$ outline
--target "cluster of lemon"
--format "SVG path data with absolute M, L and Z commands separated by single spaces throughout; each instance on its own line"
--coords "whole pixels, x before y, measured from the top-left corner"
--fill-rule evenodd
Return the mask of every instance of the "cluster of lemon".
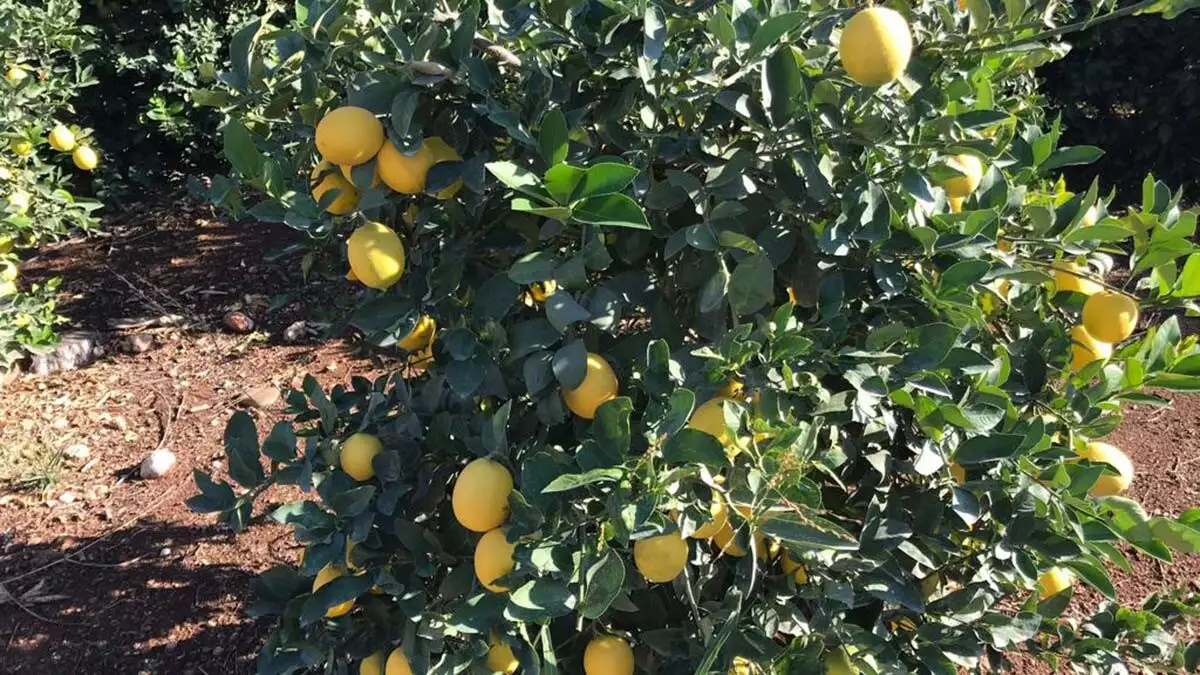
M 382 122 L 371 112 L 356 106 L 342 106 L 326 114 L 316 126 L 315 146 L 323 159 L 310 174 L 313 199 L 319 202 L 326 193 L 334 192 L 335 197 L 325 208 L 331 214 L 342 215 L 354 212 L 357 208 L 363 187 L 378 187 L 381 183 L 397 193 L 415 195 L 424 191 L 429 170 L 438 163 L 461 160 L 461 156 L 439 136 L 425 138 L 419 148 L 411 154 L 405 154 L 386 138 Z M 375 170 L 368 186 L 355 186 L 353 179 L 353 168 L 375 160 Z M 460 180 L 435 193 L 439 199 L 450 199 L 462 188 Z
M 96 152 L 89 146 L 77 143 L 76 135 L 71 129 L 64 125 L 58 123 L 51 131 L 47 139 L 50 146 L 54 149 L 61 152 L 71 152 L 74 164 L 81 170 L 90 171 L 98 165 L 98 158 Z M 9 67 L 5 74 L 5 78 L 11 87 L 19 87 L 29 78 L 29 70 L 20 63 Z M 19 157 L 24 158 L 34 154 L 34 145 L 29 139 L 15 139 L 10 144 L 10 149 Z

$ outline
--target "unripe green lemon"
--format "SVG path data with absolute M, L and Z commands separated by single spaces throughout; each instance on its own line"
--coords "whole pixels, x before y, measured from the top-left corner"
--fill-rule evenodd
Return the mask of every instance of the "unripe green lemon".
M 883 7 L 870 7 L 855 14 L 847 23 L 842 33 L 838 49 L 842 65 L 852 79 L 865 86 L 881 86 L 897 79 L 907 67 L 913 49 L 913 38 L 907 22 L 902 15 L 891 9 Z
M 340 454 L 340 464 L 343 471 L 358 481 L 365 481 L 374 477 L 375 473 L 372 463 L 374 457 L 382 451 L 382 445 L 378 438 L 372 435 L 364 433 L 356 433 L 350 437 L 343 443 Z

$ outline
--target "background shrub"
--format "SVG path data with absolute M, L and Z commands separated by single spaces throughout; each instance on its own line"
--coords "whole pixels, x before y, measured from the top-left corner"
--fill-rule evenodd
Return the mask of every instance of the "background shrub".
M 1102 25 L 1079 36 L 1066 58 L 1039 70 L 1050 109 L 1063 117 L 1064 139 L 1072 143 L 1089 143 L 1105 148 L 1106 155 L 1095 164 L 1068 169 L 1067 174 L 1073 184 L 1087 184 L 1100 173 L 1118 190 L 1118 205 L 1138 203 L 1143 176 L 1149 172 L 1196 195 L 1200 187 L 1200 97 L 1200 53 L 1195 44 L 1200 31 L 1200 16 L 1190 12 L 1167 24 L 1153 17 L 1138 17 Z

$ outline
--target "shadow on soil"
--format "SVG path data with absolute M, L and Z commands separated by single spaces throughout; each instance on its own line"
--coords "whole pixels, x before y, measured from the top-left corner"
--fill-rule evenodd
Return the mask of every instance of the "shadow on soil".
M 0 673 L 39 675 L 50 672 L 77 673 L 187 673 L 199 675 L 254 673 L 254 656 L 272 622 L 244 618 L 242 603 L 251 598 L 252 572 L 230 564 L 215 564 L 204 561 L 204 543 L 224 540 L 233 535 L 216 527 L 183 526 L 160 522 L 140 522 L 101 538 L 62 538 L 36 546 L 0 540 L 0 636 Z

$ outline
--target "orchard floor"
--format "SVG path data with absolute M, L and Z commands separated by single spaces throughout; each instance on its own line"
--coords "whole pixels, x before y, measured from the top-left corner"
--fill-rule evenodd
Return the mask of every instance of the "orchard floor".
M 286 529 L 261 519 L 246 533 L 236 538 L 209 517 L 190 513 L 182 502 L 193 493 L 191 469 L 221 469 L 223 425 L 235 409 L 249 409 L 263 427 L 278 419 L 280 404 L 267 401 L 271 388 L 295 385 L 310 371 L 327 387 L 355 375 L 376 376 L 389 368 L 346 341 L 314 338 L 297 343 L 284 342 L 283 331 L 295 321 L 350 301 L 348 296 L 313 298 L 302 291 L 297 255 L 266 264 L 264 256 L 296 238 L 286 227 L 222 222 L 201 208 L 140 210 L 136 217 L 108 225 L 111 237 L 59 244 L 24 266 L 28 278 L 64 276 L 64 310 L 80 327 L 103 328 L 109 320 L 178 315 L 182 324 L 139 329 L 155 339 L 150 349 L 133 355 L 115 348 L 126 336 L 111 335 L 109 354 L 85 370 L 16 380 L 0 390 L 0 477 L 16 451 L 47 465 L 38 473 L 58 476 L 45 492 L 16 491 L 0 483 L 0 673 L 38 675 L 45 673 L 172 673 L 202 675 L 253 673 L 254 656 L 271 623 L 244 617 L 254 575 L 274 564 L 295 562 L 297 548 Z M 1176 514 L 1200 500 L 1200 397 L 1176 397 L 1173 409 L 1132 409 L 1114 438 L 1132 457 L 1140 472 L 1131 492 L 1151 513 Z M 1152 591 L 1189 585 L 1200 592 L 1199 555 L 1167 567 L 1135 556 L 1136 575 L 1118 575 L 1118 591 L 1125 602 L 1138 602 Z M 174 451 L 179 463 L 163 480 L 147 481 L 136 477 L 139 462 L 158 446 Z M 257 323 L 254 333 L 238 334 L 223 326 L 222 315 L 231 308 L 244 309 Z M 269 493 L 256 510 L 260 514 L 291 495 Z M 87 458 L 62 458 L 67 447 L 87 445 Z M 1075 600 L 1086 608 L 1100 599 L 1085 591 Z M 240 401 L 249 389 L 258 393 L 258 404 Z M 297 301 L 271 303 L 292 292 Z

